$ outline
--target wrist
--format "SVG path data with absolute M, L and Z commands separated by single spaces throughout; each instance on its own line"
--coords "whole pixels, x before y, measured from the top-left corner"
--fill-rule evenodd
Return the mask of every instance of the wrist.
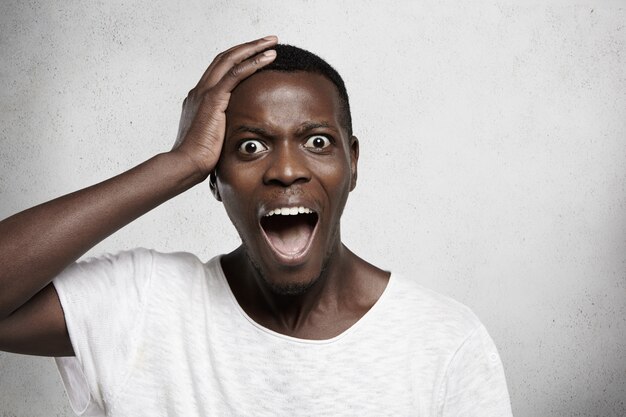
M 209 175 L 210 171 L 205 172 L 196 164 L 188 154 L 177 149 L 157 155 L 157 158 L 162 159 L 165 165 L 167 170 L 173 174 L 178 182 L 185 188 L 190 188 L 204 181 Z

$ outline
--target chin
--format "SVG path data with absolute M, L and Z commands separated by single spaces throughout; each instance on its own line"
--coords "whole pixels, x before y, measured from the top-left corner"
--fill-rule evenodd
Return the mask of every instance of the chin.
M 257 275 L 273 293 L 279 295 L 294 296 L 303 295 L 308 291 L 320 280 L 324 273 L 324 267 L 320 268 L 313 271 L 309 270 L 294 271 L 292 267 L 285 271 L 281 271 L 269 272 L 252 261 L 252 264 L 256 271 Z
M 309 282 L 303 283 L 298 282 L 290 283 L 277 283 L 269 281 L 264 277 L 262 277 L 271 291 L 275 294 L 283 296 L 299 296 L 307 293 L 310 288 L 317 282 L 318 278 L 311 279 Z
M 290 296 L 298 296 L 307 293 L 324 275 L 327 263 L 327 259 L 317 268 L 307 268 L 302 265 L 296 267 L 284 265 L 285 269 L 281 268 L 277 271 L 273 271 L 253 256 L 252 256 L 248 246 L 244 244 L 244 251 L 257 276 L 266 286 L 273 293 L 277 295 Z

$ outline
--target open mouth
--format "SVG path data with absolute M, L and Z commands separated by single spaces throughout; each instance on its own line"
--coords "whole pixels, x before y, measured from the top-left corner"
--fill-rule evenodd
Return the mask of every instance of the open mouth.
M 318 215 L 313 210 L 303 207 L 285 207 L 272 210 L 260 219 L 260 224 L 267 241 L 275 253 L 284 258 L 292 259 L 297 258 L 305 254 L 310 245 L 318 220 Z

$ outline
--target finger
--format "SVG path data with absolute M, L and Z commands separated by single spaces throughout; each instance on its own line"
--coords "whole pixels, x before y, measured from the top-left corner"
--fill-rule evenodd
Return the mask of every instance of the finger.
M 234 46 L 227 50 L 217 55 L 205 72 L 198 83 L 197 88 L 202 90 L 210 88 L 214 85 L 234 66 L 240 63 L 246 59 L 270 47 L 278 42 L 277 36 L 268 36 L 257 40 Z
M 209 88 L 217 83 L 231 68 L 245 60 L 274 45 L 278 42 L 278 38 L 275 36 L 270 36 L 263 38 L 233 47 L 216 57 L 215 64 L 211 71 L 208 71 L 203 81 Z
M 248 59 L 234 66 L 228 71 L 224 75 L 220 81 L 215 86 L 216 90 L 226 93 L 230 93 L 241 81 L 250 76 L 256 71 L 272 62 L 276 57 L 276 50 L 267 50 Z

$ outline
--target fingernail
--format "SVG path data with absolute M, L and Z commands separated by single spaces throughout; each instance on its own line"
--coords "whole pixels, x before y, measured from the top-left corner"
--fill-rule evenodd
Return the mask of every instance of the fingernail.
M 263 51 L 263 55 L 267 57 L 275 57 L 276 55 L 276 51 L 274 50 L 268 50 L 264 52 Z
M 268 36 L 261 38 L 268 41 L 273 41 L 277 40 L 277 37 L 273 35 Z

